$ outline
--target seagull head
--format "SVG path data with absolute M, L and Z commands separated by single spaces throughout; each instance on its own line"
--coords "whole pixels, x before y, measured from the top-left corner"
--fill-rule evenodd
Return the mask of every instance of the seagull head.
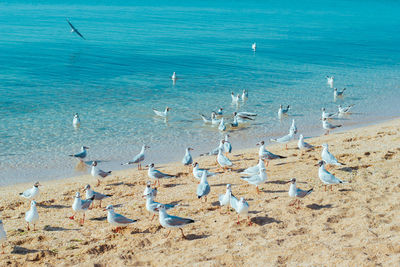
M 34 183 L 34 187 L 37 187 L 42 185 L 37 181 Z
M 76 118 L 80 118 L 79 117 L 78 113 L 75 113 L 74 117 Z
M 261 146 L 265 144 L 265 142 L 263 141 L 260 142 L 255 145 L 261 145 Z
M 150 147 L 151 146 L 144 145 L 144 146 L 145 149 L 149 149 Z
M 318 166 L 320 167 L 324 165 L 326 163 L 322 160 L 318 162 Z
M 166 109 L 166 111 L 170 111 L 171 109 L 171 108 L 167 106 Z
M 113 211 L 113 205 L 109 205 L 103 210 L 106 211 Z
M 154 168 L 154 163 L 152 163 L 146 166 L 146 167 L 150 168 Z
M 334 88 L 334 91 L 337 92 L 337 88 Z
M 89 147 L 83 146 L 80 148 L 83 150 L 89 149 Z
M 97 161 L 93 161 L 92 166 L 97 166 Z
M 84 188 L 84 191 L 89 190 L 91 187 L 88 183 Z
M 231 184 L 227 184 L 226 186 L 227 190 L 230 190 L 231 188 Z
M 303 139 L 304 138 L 302 134 L 300 134 L 299 137 L 299 139 Z
M 322 144 L 322 147 L 327 149 L 328 148 L 328 144 L 327 143 L 323 143 L 325 144 Z
M 325 108 L 321 108 L 321 111 L 325 111 L 326 109 Z
M 164 211 L 165 210 L 165 206 L 162 204 L 158 204 L 156 208 L 154 209 L 157 211 Z
M 195 167 L 199 165 L 197 164 L 199 163 L 195 162 L 192 164 L 194 168 Z
M 285 183 L 290 183 L 295 184 L 296 182 L 296 178 L 292 178 L 292 179 Z
M 75 197 L 76 198 L 80 198 L 81 196 L 79 192 L 76 192 Z
M 193 151 L 194 149 L 190 147 L 189 147 L 185 149 L 187 149 L 187 151 Z
M 240 201 L 241 203 L 245 203 L 246 202 L 243 196 L 242 198 L 241 196 Z
M 32 200 L 31 203 L 31 207 L 35 207 L 36 205 L 36 201 Z

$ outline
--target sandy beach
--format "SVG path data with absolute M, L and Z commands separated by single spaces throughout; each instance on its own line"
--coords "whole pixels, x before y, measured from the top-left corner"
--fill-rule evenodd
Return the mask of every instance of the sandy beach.
M 207 203 L 196 198 L 197 181 L 180 162 L 157 166 L 161 171 L 178 175 L 180 177 L 161 181 L 156 201 L 163 203 L 179 202 L 179 206 L 169 211 L 170 214 L 194 219 L 195 223 L 184 228 L 187 239 L 182 238 L 178 229 L 172 231 L 169 237 L 165 237 L 168 231 L 160 226 L 157 215 L 151 222 L 151 214 L 147 212 L 142 194 L 148 177 L 147 170 L 139 171 L 135 169 L 117 172 L 104 180 L 99 187 L 94 187 L 97 181 L 89 175 L 56 181 L 44 182 L 38 200 L 39 221 L 36 231 L 27 231 L 23 214 L 29 209 L 29 202 L 17 194 L 33 185 L 22 184 L 0 188 L 0 212 L 8 238 L 0 261 L 2 266 L 33 266 L 37 265 L 56 266 L 80 265 L 85 266 L 247 266 L 400 266 L 400 118 L 383 123 L 305 140 L 312 145 L 329 144 L 331 153 L 347 165 L 329 169 L 334 175 L 350 183 L 333 186 L 333 191 L 324 191 L 324 187 L 318 176 L 317 163 L 320 159 L 321 148 L 302 153 L 297 148 L 297 140 L 290 143 L 287 151 L 283 145 L 268 145 L 268 150 L 288 158 L 271 161 L 267 169 L 268 181 L 261 186 L 262 192 L 258 195 L 254 187 L 241 180 L 237 171 L 255 165 L 258 160 L 258 147 L 236 152 L 233 142 L 233 153 L 229 155 L 234 164 L 233 172 L 227 171 L 209 179 L 211 190 Z M 104 201 L 102 205 L 114 204 L 116 212 L 139 221 L 115 234 L 106 220 L 107 213 L 101 209 L 95 208 L 87 212 L 84 226 L 70 219 L 75 192 L 80 191 L 84 196 L 83 187 L 90 183 L 96 191 L 114 195 Z M 232 184 L 233 195 L 246 198 L 250 206 L 252 226 L 248 226 L 244 217 L 237 225 L 235 211 L 228 212 L 218 206 L 218 195 L 223 194 L 228 183 Z M 289 184 L 284 183 L 294 177 L 298 180 L 298 187 L 305 189 L 315 188 L 312 194 L 302 200 L 302 205 L 300 210 L 287 205 L 293 200 L 288 196 Z M 196 158 L 202 168 L 217 171 L 215 156 Z

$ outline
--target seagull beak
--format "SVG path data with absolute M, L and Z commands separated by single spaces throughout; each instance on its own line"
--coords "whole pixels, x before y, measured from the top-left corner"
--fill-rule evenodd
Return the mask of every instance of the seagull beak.
M 104 207 L 103 211 L 107 211 L 106 207 L 105 209 Z

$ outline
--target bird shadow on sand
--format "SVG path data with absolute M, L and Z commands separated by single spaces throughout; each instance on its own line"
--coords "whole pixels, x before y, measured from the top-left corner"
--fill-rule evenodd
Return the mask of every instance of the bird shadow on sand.
M 25 248 L 20 246 L 14 246 L 13 251 L 12 249 L 11 254 L 15 254 L 24 255 L 28 254 L 33 253 L 39 252 L 39 250 Z
M 166 204 L 168 205 L 172 205 L 176 206 L 177 205 L 181 202 L 183 201 L 181 200 L 177 200 L 179 201 L 174 201 Z M 182 206 L 184 205 L 180 205 L 178 206 Z
M 199 235 L 193 234 L 189 234 L 187 235 L 186 236 L 186 240 L 194 240 L 203 239 L 209 237 L 209 235 Z
M 314 210 L 319 210 L 323 209 L 332 208 L 332 205 L 331 204 L 323 205 L 319 205 L 314 203 L 314 204 L 307 205 L 306 207 Z
M 122 185 L 125 183 L 123 182 L 115 182 L 117 183 L 106 184 L 106 186 L 117 186 Z
M 183 185 L 185 184 L 178 183 L 176 184 L 163 184 L 162 187 L 166 188 L 170 188 L 182 185 Z
M 265 193 L 286 193 L 289 191 L 285 190 L 267 190 L 261 189 L 260 191 L 264 192 Z
M 61 209 L 68 208 L 71 206 L 62 205 L 54 204 L 46 205 L 42 203 L 38 203 L 37 206 L 42 208 L 46 208 Z
M 283 162 L 275 164 L 275 166 L 279 166 L 293 163 L 297 163 L 293 161 L 289 161 L 291 162 Z
M 225 186 L 228 184 L 226 183 L 221 183 L 219 184 L 212 184 L 213 188 L 215 186 Z M 237 184 L 231 184 L 231 186 L 235 186 Z
M 260 226 L 262 226 L 268 224 L 274 223 L 278 223 L 278 224 L 282 222 L 283 221 L 277 220 L 276 219 L 266 216 L 259 216 L 251 218 L 251 222 Z
M 95 221 L 104 221 L 108 218 L 106 216 L 102 216 L 100 217 L 91 218 L 88 220 Z
M 59 227 L 55 226 L 55 227 L 49 225 L 45 225 L 47 226 L 44 226 L 43 230 L 46 231 L 51 231 L 49 232 L 56 231 L 78 231 L 81 229 L 69 229 L 61 227 Z
M 350 189 L 340 189 L 337 191 L 342 192 L 350 192 L 354 190 Z
M 98 163 L 108 162 L 104 160 L 91 160 L 93 161 L 85 161 L 83 162 L 87 165 L 92 165 L 94 161 L 95 161 Z
M 215 201 L 210 204 L 213 206 L 220 206 L 220 205 L 219 201 Z

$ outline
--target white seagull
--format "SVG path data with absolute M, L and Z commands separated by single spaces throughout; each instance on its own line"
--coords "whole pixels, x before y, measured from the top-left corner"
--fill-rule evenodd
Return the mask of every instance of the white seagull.
M 265 162 L 260 157 L 258 164 L 254 166 L 248 168 L 241 172 L 243 174 L 251 175 L 255 175 L 259 173 L 260 169 L 265 169 Z
M 321 119 L 329 119 L 334 117 L 338 115 L 338 113 L 330 113 L 326 112 L 326 109 L 325 108 L 321 108 L 322 113 L 321 115 Z
M 166 211 L 166 209 L 164 205 L 160 204 L 161 205 L 158 205 L 157 209 L 159 212 L 159 221 L 161 225 L 165 228 L 179 228 L 182 234 L 182 238 L 186 238 L 183 232 L 182 227 L 183 227 L 189 224 L 194 223 L 194 220 L 186 218 L 182 218 L 180 217 L 169 215 Z M 169 231 L 166 237 L 170 234 L 170 231 Z
M 84 36 L 76 29 L 68 19 L 66 19 L 68 23 L 71 28 L 71 33 L 75 33 L 74 32 L 82 38 L 82 39 L 86 40 Z
M 198 185 L 196 193 L 197 193 L 197 196 L 199 199 L 203 197 L 205 198 L 205 202 L 207 202 L 207 196 L 210 192 L 210 186 L 207 180 L 207 171 L 205 170 L 202 175 L 200 183 Z
M 143 197 L 145 197 L 150 194 L 153 198 L 155 198 L 157 194 L 157 188 L 152 188 L 151 185 L 151 181 L 147 181 L 147 183 L 145 189 L 143 193 Z
M 269 160 L 277 159 L 281 159 L 286 158 L 286 157 L 274 154 L 269 151 L 265 148 L 265 144 L 264 141 L 259 142 L 261 143 L 257 143 L 257 145 L 260 145 L 259 153 L 259 157 L 262 159 L 267 160 L 267 167 L 269 164 Z
M 225 153 L 231 153 L 232 149 L 232 147 L 231 142 L 230 144 L 228 137 L 230 136 L 227 134 L 226 133 L 225 137 L 223 145 L 224 143 L 224 149 Z
M 242 92 L 242 101 L 246 101 L 244 100 L 248 99 L 248 92 L 245 88 Z
M 137 164 L 138 170 L 140 170 L 142 169 L 141 162 L 143 162 L 145 158 L 145 150 L 151 147 L 147 146 L 148 145 L 143 145 L 140 152 L 130 161 L 126 163 L 122 163 L 121 165 Z
M 73 127 L 78 128 L 80 127 L 80 119 L 78 114 L 77 112 L 74 116 L 73 121 Z
M 157 208 L 159 204 L 160 205 L 164 205 L 164 206 L 167 210 L 172 208 L 176 206 L 177 205 L 167 204 L 163 204 L 156 202 L 151 194 L 151 193 L 147 195 L 146 196 L 146 208 L 149 212 L 153 213 L 153 217 L 152 215 L 151 222 L 154 218 L 154 217 L 158 212 Z
M 233 164 L 223 153 L 223 149 L 219 149 L 218 151 L 217 160 L 218 163 L 223 169 L 228 168 L 232 166 L 233 166 Z
M 266 170 L 265 168 L 260 168 L 258 174 L 257 174 L 250 176 L 245 177 L 243 176 L 240 178 L 242 179 L 250 184 L 255 185 L 257 193 L 260 193 L 260 191 L 258 187 L 261 184 L 265 183 L 267 179 L 267 175 Z
M 218 115 L 221 116 L 223 115 L 223 108 L 221 107 L 216 111 L 218 112 L 214 112 Z
M 310 150 L 314 148 L 315 147 L 311 145 L 305 142 L 304 143 L 304 138 L 302 134 L 300 134 L 298 142 L 298 148 L 301 150 Z
M 39 186 L 41 186 L 42 185 L 38 182 L 35 182 L 32 188 L 26 190 L 22 193 L 18 194 L 21 196 L 25 198 L 34 200 L 40 193 Z
M 223 194 L 219 195 L 219 202 L 220 206 L 227 206 L 229 211 L 230 200 L 232 193 L 231 189 L 231 185 L 227 183 L 226 190 L 225 194 Z
M 176 176 L 163 173 L 160 171 L 155 169 L 154 164 L 154 163 L 149 164 L 151 165 L 147 165 L 148 169 L 148 177 L 156 180 L 154 184 L 155 185 L 157 181 L 159 186 L 160 184 L 159 179 L 166 178 L 172 178 L 176 177 Z
M 187 149 L 186 147 L 186 151 L 184 156 L 182 160 L 183 165 L 187 166 L 191 167 L 190 166 L 193 162 L 193 161 L 192 157 L 190 153 L 191 149 L 193 152 L 193 148 L 188 147 Z
M 338 160 L 330 153 L 328 148 L 328 144 L 324 143 L 326 144 L 322 144 L 323 149 L 321 153 L 321 157 L 322 159 L 326 164 L 340 166 L 345 165 L 342 163 L 338 162 Z
M 334 76 L 326 76 L 327 82 L 328 85 L 332 88 L 333 88 L 334 78 Z
M 256 49 L 256 43 L 253 43 L 252 45 L 252 49 L 255 53 Z
M 101 185 L 100 184 L 100 179 L 98 178 L 104 178 L 110 175 L 111 175 L 112 171 L 107 171 L 107 172 L 102 170 L 97 167 L 97 161 L 93 161 L 92 165 L 91 174 L 93 177 L 97 178 L 98 183 L 97 186 Z
M 39 216 L 36 205 L 36 201 L 32 200 L 31 202 L 31 206 L 29 211 L 25 213 L 25 220 L 27 223 L 27 228 L 28 232 L 30 229 L 29 225 L 30 223 L 34 225 L 34 229 L 33 230 L 35 231 L 36 222 L 39 220 Z
M 2 246 L 2 254 L 4 254 L 4 246 L 5 248 L 4 244 L 7 240 L 7 235 L 4 229 L 3 223 L 1 219 L 0 220 L 0 242 Z
M 338 97 L 342 97 L 343 96 L 346 89 L 345 87 L 342 91 L 338 91 L 338 89 L 336 88 L 334 88 L 334 98 Z
M 211 177 L 217 175 L 214 173 L 210 172 L 207 170 L 201 169 L 200 170 L 199 165 L 196 161 L 193 165 L 193 176 L 198 180 L 200 180 L 203 175 L 203 173 L 206 173 L 207 175 L 207 177 Z
M 175 81 L 177 80 L 177 77 L 176 72 L 173 72 L 172 76 L 171 77 L 172 80 Z
M 283 105 L 280 105 L 278 112 L 278 117 L 282 117 L 282 115 L 287 115 L 288 112 L 290 108 L 290 105 L 289 105 L 285 108 L 284 109 Z
M 355 105 L 354 104 L 347 106 L 343 107 L 340 105 L 338 105 L 338 110 L 339 114 L 346 114 L 350 112 L 350 109 Z
M 291 131 L 290 133 L 282 137 L 275 139 L 270 138 L 272 139 L 270 139 L 271 141 L 283 144 L 285 144 L 286 150 L 288 149 L 287 144 L 290 141 L 294 138 L 294 132 Z
M 86 158 L 87 154 L 87 149 L 89 149 L 89 147 L 83 146 L 81 148 L 81 152 L 80 152 L 76 154 L 69 155 L 70 157 L 74 157 L 80 160 L 81 161 L 82 161 Z
M 111 197 L 113 195 L 106 195 L 95 191 L 90 188 L 92 187 L 88 184 L 84 187 L 84 191 L 86 191 L 86 199 L 91 199 L 94 195 L 94 200 L 98 200 L 99 202 L 99 208 L 101 208 L 101 203 L 103 199 Z M 93 203 L 93 205 L 92 208 L 94 205 Z M 94 204 L 94 201 L 93 202 Z
M 321 161 L 317 164 L 319 165 L 319 169 L 318 173 L 320 180 L 324 183 L 325 187 L 325 192 L 326 190 L 326 185 L 331 185 L 331 192 L 332 190 L 332 186 L 333 184 L 348 183 L 337 178 L 332 174 L 326 170 L 324 161 Z
M 220 140 L 219 146 L 214 149 L 211 151 L 207 153 L 200 154 L 200 156 L 212 155 L 216 155 L 218 154 L 218 150 L 221 149 L 224 151 L 224 140 Z
M 238 219 L 237 224 L 239 224 L 240 223 L 239 218 L 240 220 L 240 215 L 247 217 L 249 226 L 252 225 L 251 219 L 250 218 L 248 214 L 249 209 L 249 205 L 242 196 L 239 201 L 237 198 L 233 196 L 231 196 L 230 203 L 231 205 L 235 210 L 238 214 Z
M 218 127 L 218 130 L 222 132 L 226 130 L 226 127 L 224 122 L 224 118 L 221 118 L 220 123 Z
M 158 116 L 165 118 L 167 118 L 170 110 L 172 109 L 168 107 L 166 107 L 164 111 L 159 111 L 153 108 L 154 113 Z
M 296 184 L 296 180 L 297 179 L 293 178 L 291 180 L 286 183 L 291 183 L 288 193 L 290 197 L 295 198 L 297 198 L 288 206 L 292 206 L 296 204 L 297 201 L 297 209 L 300 209 L 300 199 L 298 198 L 303 198 L 308 195 L 314 190 L 312 189 L 306 191 L 298 188 L 297 188 Z
M 108 205 L 105 210 L 106 211 L 108 211 L 107 218 L 108 224 L 109 222 L 112 226 L 116 226 L 116 229 L 113 231 L 118 233 L 122 226 L 123 227 L 127 226 L 136 222 L 137 220 L 130 219 L 120 214 L 114 212 L 114 209 L 112 205 Z
M 326 118 L 325 118 L 323 119 L 322 120 L 322 125 L 323 129 L 327 130 L 327 133 L 326 131 L 325 135 L 329 134 L 330 130 L 341 127 L 343 125 L 334 125 L 328 122 Z
M 297 134 L 298 130 L 296 124 L 295 125 L 295 121 L 293 118 L 291 126 L 289 130 L 289 132 L 294 132 L 292 133 Z
M 235 95 L 234 92 L 231 92 L 232 103 L 238 103 L 240 99 L 240 97 L 238 93 L 235 97 Z
M 80 224 L 83 225 L 84 223 L 85 217 L 85 213 L 90 207 L 95 197 L 94 194 L 90 199 L 82 200 L 79 192 L 76 192 L 72 208 L 74 210 L 74 214 L 68 219 L 74 220 L 76 213 L 83 213 L 83 216 L 81 220 L 80 219 Z

